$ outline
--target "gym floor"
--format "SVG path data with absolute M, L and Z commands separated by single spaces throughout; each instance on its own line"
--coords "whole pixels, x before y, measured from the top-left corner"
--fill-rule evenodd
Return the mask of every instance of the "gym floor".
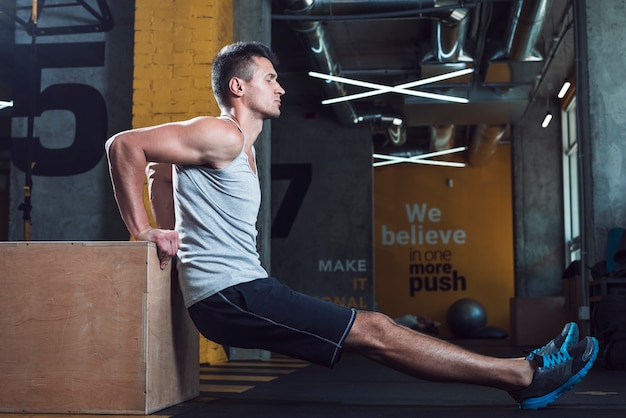
M 600 357 L 585 379 L 548 408 L 538 411 L 523 411 L 506 393 L 490 388 L 459 384 L 427 382 L 409 377 L 352 354 L 345 354 L 337 366 L 332 370 L 282 356 L 274 356 L 268 361 L 235 361 L 209 366 L 201 366 L 199 397 L 155 413 L 150 417 L 199 418 L 239 417 L 260 418 L 340 417 L 344 418 L 449 417 L 523 417 L 527 416 L 556 417 L 626 417 L 626 370 L 608 370 Z M 459 340 L 453 342 L 477 352 L 502 357 L 517 356 L 532 348 L 511 347 L 507 340 Z M 0 418 L 37 417 L 74 418 L 78 415 L 0 414 Z
M 607 370 L 600 358 L 586 378 L 572 390 L 547 408 L 539 411 L 522 411 L 508 394 L 494 389 L 460 384 L 436 383 L 417 380 L 381 366 L 356 355 L 345 354 L 333 371 L 288 358 L 274 357 L 268 362 L 231 362 L 222 366 L 201 367 L 201 397 L 162 411 L 154 415 L 182 418 L 211 417 L 271 417 L 275 418 L 322 417 L 484 417 L 518 416 L 567 417 L 624 417 L 626 413 L 626 371 Z M 506 340 L 464 340 L 455 342 L 471 350 L 486 354 L 505 357 L 524 355 L 524 348 L 511 347 Z

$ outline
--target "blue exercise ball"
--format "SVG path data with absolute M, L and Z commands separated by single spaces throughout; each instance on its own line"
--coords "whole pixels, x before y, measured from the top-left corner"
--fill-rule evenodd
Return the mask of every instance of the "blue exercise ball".
M 464 298 L 456 301 L 450 306 L 447 312 L 447 324 L 450 331 L 454 336 L 463 338 L 470 337 L 476 331 L 486 326 L 487 322 L 487 314 L 485 309 L 481 303 L 474 299 L 468 298 Z

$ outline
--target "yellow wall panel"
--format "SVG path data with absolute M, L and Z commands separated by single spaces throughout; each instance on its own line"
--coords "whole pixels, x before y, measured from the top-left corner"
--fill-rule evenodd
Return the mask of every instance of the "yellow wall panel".
M 375 232 L 375 268 L 376 298 L 381 311 L 393 317 L 398 317 L 409 314 L 429 317 L 443 323 L 442 336 L 450 335 L 445 325 L 447 310 L 454 301 L 463 298 L 474 298 L 484 306 L 487 313 L 487 325 L 509 330 L 509 300 L 514 294 L 513 230 L 510 145 L 500 145 L 490 164 L 482 168 L 456 168 L 407 164 L 375 168 Z
M 220 112 L 213 96 L 210 81 L 212 59 L 222 46 L 233 41 L 233 11 L 232 0 L 187 0 L 183 1 L 165 0 L 136 0 L 133 99 L 133 127 L 142 127 L 174 121 L 179 121 L 202 115 L 214 115 Z M 223 362 L 227 358 L 222 347 L 205 339 L 201 339 L 200 358 L 201 363 Z

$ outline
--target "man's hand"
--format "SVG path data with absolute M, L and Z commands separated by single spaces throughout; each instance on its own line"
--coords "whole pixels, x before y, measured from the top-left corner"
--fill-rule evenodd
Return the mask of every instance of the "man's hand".
M 174 230 L 167 230 L 163 229 L 149 228 L 136 235 L 135 239 L 139 241 L 145 241 L 154 242 L 157 247 L 157 254 L 160 261 L 160 268 L 165 269 L 171 260 L 173 256 L 175 256 L 180 246 L 180 239 L 178 233 Z

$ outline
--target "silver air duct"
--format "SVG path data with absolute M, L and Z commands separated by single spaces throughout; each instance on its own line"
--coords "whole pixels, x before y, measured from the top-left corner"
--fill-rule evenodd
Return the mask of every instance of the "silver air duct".
M 417 0 L 298 0 L 289 0 L 284 10 L 285 14 L 297 16 L 352 16 L 356 19 L 359 15 L 396 12 L 410 12 L 419 9 L 432 9 L 458 3 L 455 1 Z M 340 75 L 341 70 L 335 60 L 330 43 L 328 42 L 322 23 L 314 18 L 312 20 L 304 19 L 294 19 L 290 21 L 291 27 L 300 34 L 305 43 L 317 71 L 331 75 Z M 347 124 L 352 124 L 371 119 L 372 115 L 358 116 L 350 102 L 341 102 L 332 105 L 340 122 Z M 404 143 L 406 136 L 404 130 L 404 126 L 390 125 L 388 132 L 393 144 L 400 145 Z M 340 82 L 324 82 L 325 94 L 331 97 L 346 95 L 344 87 Z M 448 44 L 444 31 L 442 31 L 442 43 Z M 448 11 L 445 16 L 453 14 Z M 453 48 L 453 52 L 459 48 Z
M 516 0 L 510 20 L 504 49 L 495 55 L 491 60 L 504 59 L 517 62 L 524 61 L 537 61 L 542 59 L 539 53 L 534 49 L 540 35 L 547 11 L 551 4 L 551 0 Z M 482 167 L 489 163 L 505 130 L 507 125 L 479 125 L 475 129 L 470 148 L 469 161 L 473 167 Z

